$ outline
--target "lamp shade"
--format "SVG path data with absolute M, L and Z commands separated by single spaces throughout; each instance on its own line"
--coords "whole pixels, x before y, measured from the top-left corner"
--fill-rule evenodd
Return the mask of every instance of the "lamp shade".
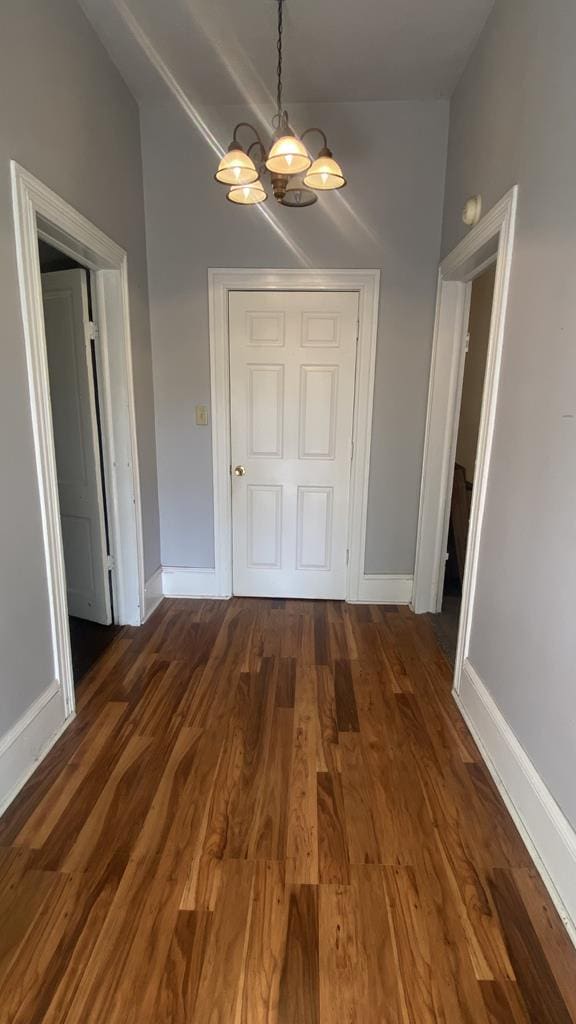
M 258 180 L 258 172 L 251 157 L 238 146 L 231 148 L 221 159 L 215 176 L 216 180 L 224 184 L 233 185 L 238 185 L 249 184 Z
M 309 187 L 318 190 L 330 190 L 342 188 L 346 184 L 346 180 L 343 175 L 340 166 L 333 158 L 329 150 L 324 154 L 320 154 L 318 158 L 314 161 L 304 178 L 304 184 Z
M 251 183 L 243 185 L 236 185 L 230 188 L 227 194 L 227 199 L 230 201 L 240 205 L 255 205 L 262 202 L 266 199 L 267 195 L 259 179 Z
M 283 197 L 279 200 L 282 205 L 295 208 L 301 208 L 309 206 L 317 202 L 318 197 L 315 192 L 304 186 L 301 175 L 296 175 L 289 178 Z
M 295 137 L 290 135 L 285 135 L 275 140 L 266 160 L 266 167 L 272 172 L 288 175 L 300 173 L 307 170 L 312 162 L 303 143 Z

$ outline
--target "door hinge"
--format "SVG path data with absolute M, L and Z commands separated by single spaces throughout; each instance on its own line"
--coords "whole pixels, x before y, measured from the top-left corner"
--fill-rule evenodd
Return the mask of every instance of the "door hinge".
M 469 330 L 466 334 L 465 341 L 465 354 L 468 353 L 469 349 L 470 339 L 470 332 Z
M 346 564 L 348 567 L 349 563 L 349 558 L 350 552 L 348 548 L 346 551 Z
M 106 558 L 106 570 L 111 571 L 115 568 L 115 564 L 113 555 L 109 554 L 108 554 Z
M 360 322 L 361 321 L 357 320 L 357 328 L 356 339 L 358 342 L 359 338 Z
M 354 441 L 352 438 L 351 443 L 351 454 L 350 456 L 352 462 L 354 455 Z
M 89 321 L 88 326 L 89 336 L 90 340 L 94 340 L 94 341 L 98 340 L 98 333 L 99 335 L 98 326 L 94 321 Z

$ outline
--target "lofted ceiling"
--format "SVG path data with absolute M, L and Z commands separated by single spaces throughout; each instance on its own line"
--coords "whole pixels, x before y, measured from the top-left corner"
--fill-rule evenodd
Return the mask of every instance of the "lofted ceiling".
M 285 0 L 285 97 L 286 103 L 435 98 L 450 96 L 495 0 Z M 208 105 L 232 104 L 244 101 L 263 103 L 271 99 L 275 86 L 275 63 L 276 3 L 269 0 L 79 0 L 83 8 L 135 96 L 142 102 L 162 96 L 167 74 L 192 102 Z

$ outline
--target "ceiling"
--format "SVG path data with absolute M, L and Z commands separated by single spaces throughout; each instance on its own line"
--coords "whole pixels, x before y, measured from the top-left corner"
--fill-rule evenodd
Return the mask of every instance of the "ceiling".
M 495 0 L 286 0 L 284 19 L 285 99 L 287 103 L 431 98 L 448 97 L 455 86 Z M 234 104 L 245 101 L 263 103 L 271 99 L 275 88 L 275 63 L 276 3 L 272 0 L 79 0 L 135 96 L 143 102 L 163 94 L 168 77 L 172 88 L 182 89 L 190 101 L 204 105 Z

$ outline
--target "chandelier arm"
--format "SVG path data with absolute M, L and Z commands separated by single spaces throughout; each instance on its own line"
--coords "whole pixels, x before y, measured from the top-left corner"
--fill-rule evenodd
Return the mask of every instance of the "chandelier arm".
M 260 176 L 265 168 L 266 150 L 261 140 L 258 139 L 252 142 L 248 148 L 247 153 L 250 157 L 251 152 L 256 148 L 258 148 L 260 152 L 260 163 L 259 170 Z
M 316 133 L 320 134 L 323 140 L 323 148 L 328 150 L 327 139 L 325 132 L 321 129 L 317 127 L 312 127 L 305 130 L 300 136 L 301 141 L 304 141 L 305 136 L 311 133 Z
M 237 144 L 238 142 L 237 134 L 240 128 L 246 128 L 252 131 L 256 137 L 254 141 L 251 145 L 253 145 L 257 142 L 262 148 L 264 151 L 264 145 L 258 131 L 251 123 L 247 122 L 240 122 L 234 127 L 233 140 L 233 144 Z

